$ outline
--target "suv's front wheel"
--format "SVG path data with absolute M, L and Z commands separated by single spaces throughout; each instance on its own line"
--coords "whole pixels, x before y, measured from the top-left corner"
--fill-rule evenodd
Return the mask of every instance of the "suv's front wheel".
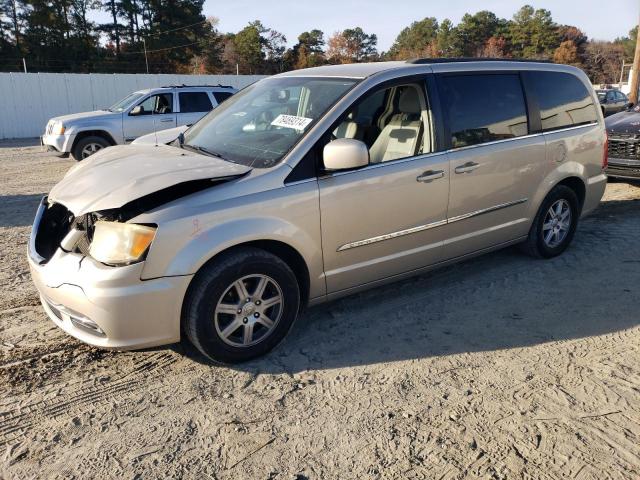
M 76 161 L 80 161 L 85 159 L 102 149 L 110 146 L 110 143 L 103 137 L 92 135 L 80 139 L 76 143 L 72 150 L 71 154 Z
M 539 258 L 550 258 L 561 254 L 568 247 L 572 240 L 576 230 L 580 212 L 579 202 L 576 193 L 569 187 L 562 185 L 556 185 L 544 200 L 537 213 L 526 241 L 522 246 L 526 253 Z
M 224 255 L 203 268 L 194 278 L 184 301 L 182 319 L 185 332 L 190 341 L 206 356 L 215 361 L 226 363 L 242 362 L 264 354 L 277 345 L 286 335 L 298 314 L 300 303 L 300 292 L 296 277 L 288 265 L 276 256 L 258 248 L 241 248 Z

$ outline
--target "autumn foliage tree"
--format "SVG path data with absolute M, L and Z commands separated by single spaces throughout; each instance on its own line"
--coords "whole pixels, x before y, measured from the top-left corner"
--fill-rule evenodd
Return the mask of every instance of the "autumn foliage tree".
M 341 32 L 336 32 L 329 38 L 328 47 L 326 54 L 328 59 L 331 63 L 350 63 L 373 60 L 377 59 L 377 36 L 374 34 L 367 34 L 359 27 L 351 29 L 347 29 Z
M 446 18 L 439 22 L 434 16 L 424 16 L 401 29 L 387 52 L 378 53 L 378 37 L 358 26 L 334 33 L 327 39 L 320 29 L 311 29 L 300 34 L 291 46 L 283 34 L 258 20 L 252 21 L 236 32 L 219 33 L 217 18 L 203 15 L 203 0 L 24 0 L 0 0 L 0 71 L 21 70 L 24 56 L 29 70 L 68 72 L 145 72 L 146 68 L 144 51 L 146 46 L 150 72 L 253 74 L 272 74 L 292 69 L 306 68 L 327 64 L 409 59 L 419 57 L 476 57 L 541 59 L 582 67 L 594 83 L 610 83 L 618 81 L 623 61 L 632 62 L 638 27 L 611 42 L 590 40 L 577 26 L 556 24 L 549 10 L 524 5 L 509 19 L 501 18 L 487 9 L 465 14 L 457 24 Z

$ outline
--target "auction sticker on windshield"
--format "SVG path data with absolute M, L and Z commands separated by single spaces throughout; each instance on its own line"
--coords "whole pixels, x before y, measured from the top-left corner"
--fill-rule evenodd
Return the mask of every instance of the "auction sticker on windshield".
M 304 128 L 312 122 L 312 119 L 304 117 L 290 115 L 280 114 L 271 122 L 271 125 L 281 127 L 294 129 L 299 130 L 304 130 Z

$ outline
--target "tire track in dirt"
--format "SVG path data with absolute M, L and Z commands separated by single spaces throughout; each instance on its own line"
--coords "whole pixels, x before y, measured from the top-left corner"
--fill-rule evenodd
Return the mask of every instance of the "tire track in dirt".
M 134 369 L 109 382 L 103 386 L 90 385 L 81 386 L 89 381 L 77 382 L 81 385 L 68 384 L 59 391 L 55 398 L 29 403 L 11 410 L 0 413 L 0 447 L 12 442 L 25 435 L 27 431 L 43 420 L 54 419 L 73 410 L 90 404 L 95 405 L 111 401 L 116 394 L 130 394 L 143 387 L 149 382 L 165 374 L 168 369 L 181 358 L 173 352 L 158 352 L 140 359 Z M 68 393 L 64 390 L 73 390 Z

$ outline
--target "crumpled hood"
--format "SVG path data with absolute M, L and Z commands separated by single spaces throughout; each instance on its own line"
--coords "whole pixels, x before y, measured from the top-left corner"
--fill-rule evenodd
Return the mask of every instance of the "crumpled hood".
M 60 182 L 54 186 L 49 195 L 50 200 L 64 205 L 77 216 L 87 213 L 120 207 L 132 201 L 163 189 L 194 180 L 219 179 L 239 176 L 248 172 L 252 168 L 228 162 L 214 157 L 199 154 L 169 146 L 128 145 L 111 147 L 100 151 L 71 168 Z
M 605 124 L 606 128 L 609 133 L 640 133 L 640 112 L 629 111 L 627 112 L 621 112 L 608 117 L 605 120 Z
M 121 117 L 122 113 L 120 112 L 112 112 L 105 110 L 97 110 L 99 111 L 94 111 L 77 113 L 54 117 L 50 121 L 59 121 L 65 124 L 70 124 L 74 121 L 78 120 L 82 120 L 86 118 L 90 118 L 97 119 L 101 117 Z

